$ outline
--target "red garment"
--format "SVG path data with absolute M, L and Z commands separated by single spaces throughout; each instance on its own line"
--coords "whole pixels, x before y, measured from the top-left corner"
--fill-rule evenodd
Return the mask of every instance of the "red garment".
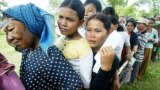
M 12 64 L 10 64 L 8 63 L 6 58 L 0 53 L 0 75 L 1 75 L 9 71 L 14 69 L 16 67 Z

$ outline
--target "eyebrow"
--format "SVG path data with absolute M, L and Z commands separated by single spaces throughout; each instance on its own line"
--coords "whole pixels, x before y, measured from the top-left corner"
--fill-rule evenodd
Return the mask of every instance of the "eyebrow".
M 2 23 L 1 27 L 0 28 L 2 28 L 8 23 L 12 20 L 14 20 L 14 18 L 7 18 L 7 20 L 3 22 Z M 4 19 L 3 18 L 3 20 L 4 20 Z

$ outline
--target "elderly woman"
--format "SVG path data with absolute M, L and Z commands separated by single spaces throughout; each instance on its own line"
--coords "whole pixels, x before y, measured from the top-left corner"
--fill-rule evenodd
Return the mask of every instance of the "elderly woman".
M 54 20 L 52 15 L 49 14 L 41 9 L 30 3 L 29 4 L 16 6 L 8 9 L 4 11 L 3 16 L 4 14 L 3 21 L 4 25 L 3 28 L 6 35 L 7 42 L 12 46 L 18 50 L 22 52 L 22 60 L 20 70 L 20 77 L 26 89 L 27 90 L 76 90 L 82 87 L 82 82 L 80 78 L 73 69 L 67 62 L 64 57 L 62 53 L 57 47 L 53 45 L 54 40 L 53 25 Z

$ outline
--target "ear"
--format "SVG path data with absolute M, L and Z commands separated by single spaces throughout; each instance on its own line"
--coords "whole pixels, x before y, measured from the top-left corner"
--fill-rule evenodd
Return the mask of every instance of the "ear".
M 79 26 L 78 24 L 79 27 L 82 26 L 83 22 L 84 24 L 84 20 L 83 19 L 79 21 Z

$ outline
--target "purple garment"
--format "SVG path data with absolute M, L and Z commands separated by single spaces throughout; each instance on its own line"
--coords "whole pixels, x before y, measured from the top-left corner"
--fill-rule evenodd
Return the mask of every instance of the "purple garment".
M 13 64 L 9 64 L 4 56 L 0 53 L 0 90 L 25 90 L 25 89 L 18 76 L 15 72 L 14 69 L 15 68 Z

